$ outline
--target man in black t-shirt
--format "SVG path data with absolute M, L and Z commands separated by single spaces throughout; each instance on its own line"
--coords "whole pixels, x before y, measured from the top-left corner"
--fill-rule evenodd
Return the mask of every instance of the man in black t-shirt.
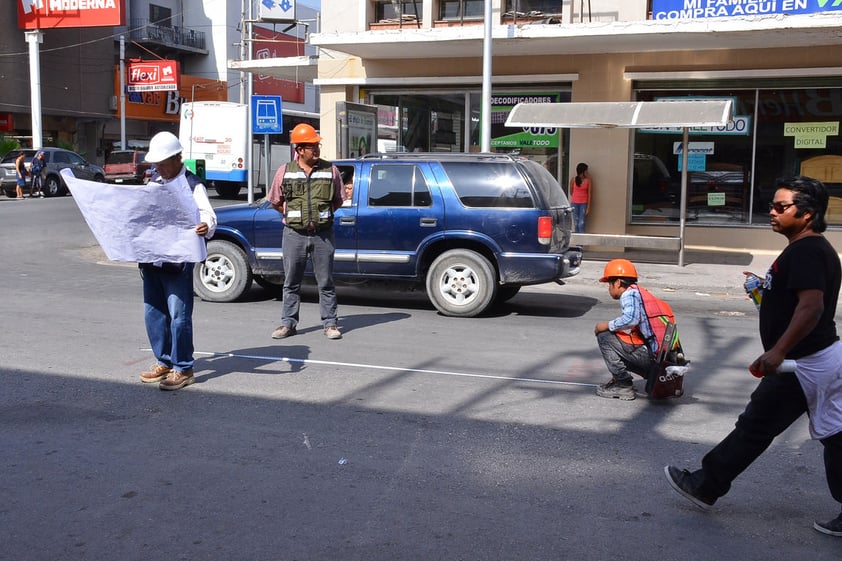
M 770 210 L 770 222 L 773 230 L 787 237 L 789 243 L 771 266 L 765 277 L 760 312 L 760 333 L 764 351 L 750 366 L 751 371 L 762 378 L 745 410 L 739 417 L 733 431 L 702 459 L 702 469 L 692 472 L 667 465 L 664 470 L 670 485 L 679 493 L 701 508 L 707 509 L 728 492 L 732 483 L 781 433 L 806 412 L 810 414 L 810 434 L 823 443 L 827 483 L 833 498 L 842 504 L 842 373 L 837 365 L 842 364 L 842 346 L 837 335 L 834 319 L 842 275 L 839 257 L 822 233 L 826 228 L 825 216 L 829 195 L 821 182 L 804 176 L 779 181 Z M 813 528 L 825 534 L 842 537 L 842 514 L 827 522 L 815 522 Z M 795 372 L 776 372 L 785 359 L 796 360 Z

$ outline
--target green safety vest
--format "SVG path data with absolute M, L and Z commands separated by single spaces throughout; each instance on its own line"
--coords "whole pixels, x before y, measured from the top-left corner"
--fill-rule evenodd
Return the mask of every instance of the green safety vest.
M 333 206 L 332 202 L 334 197 L 333 172 L 333 165 L 329 162 L 319 159 L 309 178 L 296 161 L 287 162 L 282 184 L 282 190 L 286 204 L 285 215 L 285 224 L 289 227 L 296 229 L 307 229 L 314 227 L 320 230 L 333 225 Z

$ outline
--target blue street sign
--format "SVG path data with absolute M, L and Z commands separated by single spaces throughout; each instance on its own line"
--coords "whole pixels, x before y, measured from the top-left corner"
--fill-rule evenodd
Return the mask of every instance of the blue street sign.
M 251 95 L 252 134 L 278 134 L 283 132 L 282 105 L 282 101 L 281 96 Z

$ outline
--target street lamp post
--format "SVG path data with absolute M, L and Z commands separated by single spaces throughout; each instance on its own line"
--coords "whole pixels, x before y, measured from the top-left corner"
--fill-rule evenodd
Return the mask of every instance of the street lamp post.
M 202 84 L 194 83 L 191 86 L 191 105 L 190 112 L 191 110 L 190 121 L 190 131 L 189 154 L 189 158 L 194 159 L 192 148 L 193 148 L 193 126 L 195 114 L 194 101 L 195 103 L 195 90 L 198 85 L 199 89 L 206 87 Z
M 484 30 L 483 53 L 482 99 L 481 103 L 481 152 L 490 152 L 491 124 L 491 109 L 492 41 L 492 11 L 491 0 L 484 0 Z

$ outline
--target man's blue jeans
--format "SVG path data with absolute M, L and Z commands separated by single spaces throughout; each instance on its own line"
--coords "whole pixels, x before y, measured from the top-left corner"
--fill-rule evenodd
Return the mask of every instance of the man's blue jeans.
M 192 276 L 194 264 L 185 262 L 181 271 L 173 272 L 148 264 L 141 264 L 140 269 L 143 282 L 144 316 L 147 334 L 152 350 L 159 364 L 182 372 L 192 368 L 194 363 L 193 330 L 192 324 L 193 298 Z
M 333 276 L 335 245 L 333 228 L 329 228 L 311 233 L 301 233 L 291 228 L 285 227 L 283 231 L 283 239 L 282 244 L 285 279 L 283 289 L 282 325 L 295 329 L 299 321 L 300 289 L 308 259 L 312 260 L 314 273 L 319 291 L 319 300 L 321 320 L 324 327 L 335 326 L 337 322 L 337 301 Z

